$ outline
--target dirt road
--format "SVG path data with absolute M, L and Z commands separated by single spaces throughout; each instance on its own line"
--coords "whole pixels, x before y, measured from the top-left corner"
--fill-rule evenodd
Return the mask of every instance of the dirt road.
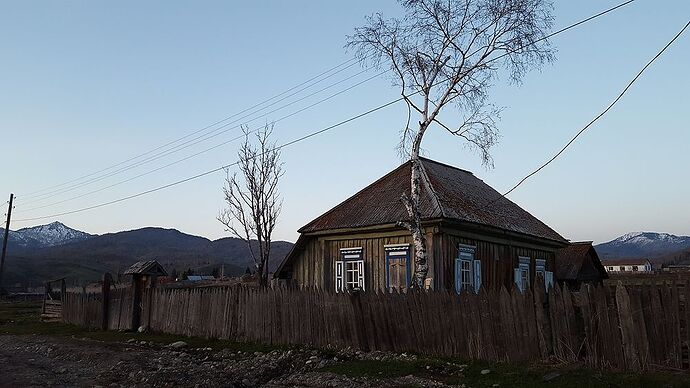
M 336 363 L 331 357 L 312 350 L 275 350 L 265 353 L 234 352 L 227 350 L 213 351 L 209 348 L 199 349 L 177 349 L 145 342 L 132 340 L 128 343 L 117 343 L 96 341 L 91 339 L 32 335 L 0 335 L 0 387 L 87 386 L 124 386 L 249 387 L 253 386 L 282 387 L 300 386 L 305 387 L 327 386 L 336 387 L 399 386 L 446 386 L 440 382 L 409 376 L 383 380 L 368 378 L 353 378 L 322 371 L 322 367 Z

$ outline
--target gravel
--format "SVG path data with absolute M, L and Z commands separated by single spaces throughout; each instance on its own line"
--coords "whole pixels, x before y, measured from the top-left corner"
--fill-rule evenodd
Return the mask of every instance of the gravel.
M 443 383 L 415 376 L 381 379 L 365 377 L 353 378 L 320 370 L 350 360 L 392 360 L 411 361 L 417 359 L 413 355 L 378 352 L 364 352 L 348 349 L 338 352 L 336 356 L 311 349 L 274 350 L 269 352 L 244 352 L 231 349 L 213 350 L 209 348 L 189 348 L 183 340 L 169 345 L 136 340 L 119 343 L 97 341 L 84 338 L 33 336 L 0 336 L 0 361 L 3 371 L 0 375 L 0 386 L 41 387 L 45 386 L 158 387 L 166 386 L 275 387 L 391 387 L 405 386 L 444 387 Z

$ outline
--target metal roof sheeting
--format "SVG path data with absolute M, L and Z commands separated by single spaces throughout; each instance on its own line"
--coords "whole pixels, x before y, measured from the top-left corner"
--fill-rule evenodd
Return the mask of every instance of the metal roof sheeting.
M 568 242 L 562 236 L 532 215 L 499 193 L 470 172 L 422 157 L 422 163 L 429 179 L 429 187 L 421 189 L 420 206 L 423 221 L 441 218 L 486 225 L 510 231 L 560 242 Z M 410 161 L 397 168 L 351 197 L 301 228 L 298 232 L 305 233 L 334 229 L 354 228 L 395 223 L 409 218 L 401 200 L 402 193 L 410 193 Z

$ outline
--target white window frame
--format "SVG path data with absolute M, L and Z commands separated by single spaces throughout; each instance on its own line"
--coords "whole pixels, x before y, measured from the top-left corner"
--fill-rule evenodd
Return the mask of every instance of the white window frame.
M 514 270 L 514 281 L 520 291 L 523 292 L 530 286 L 530 266 L 531 258 L 526 256 L 518 256 L 518 266 Z
M 466 290 L 470 290 L 475 293 L 478 293 L 481 287 L 481 261 L 475 257 L 476 248 L 475 246 L 460 244 L 458 254 L 455 265 L 455 287 L 456 293 L 460 293 Z
M 343 292 L 353 290 L 358 290 L 365 291 L 365 269 L 362 250 L 361 246 L 353 248 L 346 248 L 340 249 L 340 259 L 335 262 L 336 271 L 335 272 L 335 292 Z

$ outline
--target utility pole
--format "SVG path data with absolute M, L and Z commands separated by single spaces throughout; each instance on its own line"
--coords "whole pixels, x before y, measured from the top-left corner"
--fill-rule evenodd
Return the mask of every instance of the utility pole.
M 2 279 L 4 270 L 4 266 L 6 255 L 6 253 L 8 242 L 12 208 L 13 208 L 13 204 L 14 194 L 10 193 L 9 205 L 7 213 L 6 224 L 4 232 L 4 237 L 1 256 L 0 261 L 0 293 L 3 289 L 2 284 Z

